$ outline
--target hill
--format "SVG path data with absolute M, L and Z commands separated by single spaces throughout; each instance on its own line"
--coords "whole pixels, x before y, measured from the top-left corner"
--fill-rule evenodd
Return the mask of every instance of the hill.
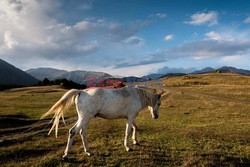
M 5 61 L 1 59 L 0 60 L 0 85 L 11 85 L 26 86 L 33 85 L 37 83 L 39 81 L 33 77 L 25 72 L 19 69 Z
M 95 77 L 96 79 L 100 79 L 104 80 L 108 78 L 112 78 L 112 76 L 106 73 L 101 72 L 87 71 L 83 71 L 79 70 L 73 71 L 60 70 L 51 68 L 38 68 L 34 69 L 30 69 L 26 71 L 28 73 L 34 77 L 40 80 L 44 80 L 42 79 L 47 78 L 50 80 L 61 79 L 66 78 L 64 79 L 71 80 L 79 84 L 85 84 L 86 86 L 86 79 L 89 77 Z

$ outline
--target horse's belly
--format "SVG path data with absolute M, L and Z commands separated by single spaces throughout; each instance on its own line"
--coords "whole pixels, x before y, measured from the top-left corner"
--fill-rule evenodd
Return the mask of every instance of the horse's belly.
M 125 113 L 120 111 L 114 112 L 112 112 L 112 111 L 106 112 L 101 111 L 97 113 L 96 116 L 107 119 L 123 118 L 126 118 L 127 116 Z

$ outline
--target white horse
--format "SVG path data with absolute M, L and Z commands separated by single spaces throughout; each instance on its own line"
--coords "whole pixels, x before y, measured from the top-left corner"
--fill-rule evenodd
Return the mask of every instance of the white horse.
M 85 152 L 87 155 L 91 155 L 92 153 L 89 147 L 86 139 L 87 127 L 90 120 L 96 116 L 107 119 L 120 118 L 126 118 L 127 120 L 126 128 L 124 145 L 127 151 L 131 150 L 128 144 L 128 138 L 131 133 L 133 127 L 133 133 L 132 138 L 134 144 L 139 144 L 137 138 L 137 127 L 134 120 L 138 113 L 144 108 L 148 107 L 154 119 L 157 119 L 159 115 L 158 111 L 160 104 L 160 99 L 161 95 L 158 95 L 141 89 L 125 87 L 121 89 L 110 89 L 94 88 L 82 90 L 78 90 L 72 89 L 65 93 L 58 102 L 54 104 L 50 110 L 41 117 L 42 119 L 52 113 L 56 113 L 51 121 L 54 119 L 54 122 L 49 132 L 49 135 L 55 127 L 55 134 L 57 138 L 58 127 L 60 118 L 63 117 L 63 113 L 71 104 L 75 102 L 76 108 L 78 115 L 78 120 L 74 126 L 69 130 L 69 134 L 67 146 L 65 150 L 63 158 L 67 158 L 68 155 L 71 149 L 74 136 L 80 131 L 81 136 Z

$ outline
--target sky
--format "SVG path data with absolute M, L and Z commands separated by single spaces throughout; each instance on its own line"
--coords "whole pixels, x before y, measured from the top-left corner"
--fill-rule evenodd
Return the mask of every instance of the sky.
M 127 76 L 141 76 L 152 73 L 156 73 L 165 69 L 181 69 L 187 72 L 191 70 L 207 67 L 217 68 L 223 66 L 232 66 L 250 70 L 250 1 L 244 0 L 220 0 L 129 0 L 9 0 L 0 0 L 0 58 L 23 70 L 31 68 L 46 67 L 68 70 L 82 70 L 107 72 L 112 75 Z

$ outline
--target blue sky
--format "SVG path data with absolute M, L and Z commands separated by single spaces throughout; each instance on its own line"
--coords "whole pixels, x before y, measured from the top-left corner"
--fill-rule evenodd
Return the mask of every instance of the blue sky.
M 5 60 L 22 69 L 42 67 L 49 67 L 70 70 L 76 69 L 107 72 L 113 75 L 133 75 L 140 76 L 161 71 L 161 69 L 182 68 L 188 72 L 194 69 L 199 69 L 210 66 L 216 68 L 226 65 L 250 70 L 250 2 L 243 0 L 234 1 L 196 0 L 174 0 L 170 1 L 142 0 L 59 0 L 52 1 L 48 0 L 15 0 L 1 0 L 0 5 L 0 58 Z

